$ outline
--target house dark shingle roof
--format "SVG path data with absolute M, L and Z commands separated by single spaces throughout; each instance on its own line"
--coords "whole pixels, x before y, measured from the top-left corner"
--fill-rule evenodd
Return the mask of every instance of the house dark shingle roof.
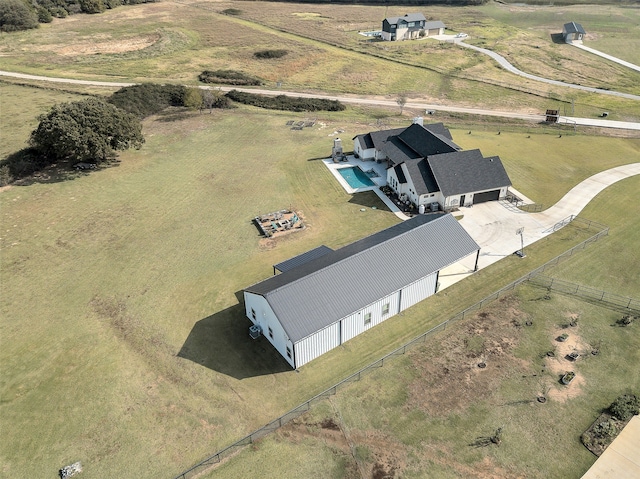
M 563 29 L 565 33 L 576 33 L 587 34 L 581 24 L 574 22 L 570 22 L 565 24 Z
M 439 187 L 429 166 L 424 159 L 418 159 L 416 160 L 412 160 L 405 162 L 406 167 L 415 187 L 417 195 L 422 195 L 430 193 L 435 193 L 439 191 Z
M 407 22 L 413 22 L 426 21 L 426 19 L 422 13 L 413 13 L 411 14 L 406 14 L 401 17 L 389 17 L 385 19 L 390 25 L 397 25 L 401 20 Z
M 292 342 L 297 342 L 376 301 L 477 251 L 480 247 L 450 214 L 420 215 L 384 230 L 249 287 L 245 291 L 261 295 L 266 299 Z
M 511 185 L 510 180 L 499 157 L 484 158 L 479 149 L 470 150 L 432 156 L 428 157 L 427 161 L 441 191 L 445 197 L 455 195 L 495 189 Z
M 397 137 L 419 155 L 416 156 L 425 157 L 431 155 L 452 152 L 458 150 L 457 146 L 450 140 L 440 135 L 421 125 L 414 123 L 397 136 Z
M 431 21 L 425 23 L 424 28 L 426 30 L 437 29 L 442 28 L 446 28 L 445 24 L 441 21 Z

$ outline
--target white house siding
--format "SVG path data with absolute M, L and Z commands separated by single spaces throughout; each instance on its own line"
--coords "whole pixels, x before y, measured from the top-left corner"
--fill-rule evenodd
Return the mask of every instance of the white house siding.
M 444 198 L 441 192 L 437 192 L 435 193 L 429 193 L 422 195 L 420 195 L 419 200 L 418 206 L 421 205 L 429 206 L 435 202 L 442 204 L 444 200 Z
M 382 39 L 386 41 L 391 41 L 391 35 L 393 35 L 389 32 L 382 31 L 381 34 Z
M 263 296 L 244 291 L 244 298 L 246 315 L 254 324 L 258 324 L 262 329 L 262 333 L 291 366 L 295 368 L 294 358 L 287 355 L 287 348 L 293 353 L 293 345 L 282 327 L 275 314 L 266 300 Z M 255 320 L 253 317 L 253 312 L 255 312 Z M 271 327 L 271 336 L 269 333 Z
M 436 289 L 437 277 L 437 272 L 435 272 L 430 275 L 423 278 L 403 288 L 401 292 L 401 296 L 400 311 L 404 311 L 408 308 L 434 294 Z
M 295 346 L 295 368 L 299 367 L 340 345 L 340 322 L 337 322 L 296 343 Z
M 355 313 L 342 319 L 341 321 L 342 335 L 342 343 L 347 341 L 360 334 L 368 329 L 377 325 L 399 312 L 399 292 L 396 291 Z M 366 314 L 371 312 L 371 322 L 365 325 L 364 322 Z M 388 304 L 388 313 L 383 314 L 383 308 Z
M 484 193 L 484 192 L 497 190 L 499 188 L 492 188 L 494 189 L 484 190 L 478 191 L 464 194 L 464 205 L 461 202 L 461 198 L 463 195 L 456 195 L 444 198 L 444 206 L 449 208 L 458 207 L 466 205 L 473 205 L 473 198 L 475 194 Z M 499 199 L 504 199 L 507 193 L 508 187 L 500 187 Z
M 359 141 L 357 139 L 354 143 L 354 151 L 361 159 L 366 160 L 374 160 L 376 156 L 375 148 L 363 149 Z

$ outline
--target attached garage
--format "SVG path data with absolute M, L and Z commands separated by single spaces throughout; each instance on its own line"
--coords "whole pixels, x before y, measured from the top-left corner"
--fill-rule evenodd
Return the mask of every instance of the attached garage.
M 498 190 L 493 190 L 485 192 L 479 193 L 475 193 L 473 196 L 473 204 L 478 204 L 483 203 L 489 201 L 494 201 L 500 199 L 500 189 L 496 189 Z
M 476 265 L 480 247 L 450 214 L 430 214 L 418 216 L 334 251 L 324 250 L 321 256 L 310 255 L 297 258 L 298 265 L 243 290 L 246 315 L 253 324 L 252 331 L 258 329 L 293 368 L 299 367 L 428 297 L 436 293 L 438 275 L 440 270 L 472 254 L 476 254 Z

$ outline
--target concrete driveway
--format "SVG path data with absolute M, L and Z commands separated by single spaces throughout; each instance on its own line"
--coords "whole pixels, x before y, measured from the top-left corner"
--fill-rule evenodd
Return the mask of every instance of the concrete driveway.
M 601 172 L 585 180 L 574 187 L 555 205 L 540 213 L 525 213 L 506 201 L 492 201 L 469 207 L 462 207 L 456 215 L 465 215 L 459 222 L 481 247 L 478 266 L 481 269 L 521 249 L 521 243 L 523 239 L 526 255 L 526 247 L 551 234 L 573 215 L 577 216 L 592 199 L 607 187 L 623 179 L 640 174 L 640 163 L 632 163 Z M 441 290 L 471 274 L 476 257 L 466 259 L 441 271 L 440 278 Z M 520 228 L 524 228 L 522 237 L 515 232 Z

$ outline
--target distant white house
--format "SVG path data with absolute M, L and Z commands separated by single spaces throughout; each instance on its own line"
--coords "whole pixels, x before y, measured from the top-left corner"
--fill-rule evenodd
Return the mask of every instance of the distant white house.
M 246 315 L 253 324 L 252 332 L 259 330 L 293 368 L 297 368 L 432 295 L 437 291 L 440 270 L 474 254 L 476 270 L 480 247 L 451 214 L 435 213 L 420 215 L 334 251 L 324 245 L 276 266 L 282 272 L 243 290 Z
M 423 125 L 421 120 L 408 127 L 372 132 L 354 137 L 354 154 L 363 160 L 373 160 L 387 163 L 387 185 L 400 197 L 404 198 L 419 208 L 422 204 L 427 208 L 436 202 L 440 210 L 449 211 L 457 207 L 471 205 L 504 198 L 511 182 L 501 161 L 497 156 L 484 158 L 479 149 L 464 151 L 453 142 L 449 130 L 441 123 Z
M 427 21 L 423 14 L 419 13 L 406 14 L 401 17 L 388 17 L 383 20 L 381 36 L 383 40 L 390 41 L 396 41 L 416 39 L 422 37 L 443 34 L 446 28 L 443 22 L 439 21 Z
M 584 29 L 581 24 L 573 22 L 568 23 L 564 24 L 562 34 L 564 39 L 566 43 L 570 43 L 577 42 L 581 43 L 586 33 Z

